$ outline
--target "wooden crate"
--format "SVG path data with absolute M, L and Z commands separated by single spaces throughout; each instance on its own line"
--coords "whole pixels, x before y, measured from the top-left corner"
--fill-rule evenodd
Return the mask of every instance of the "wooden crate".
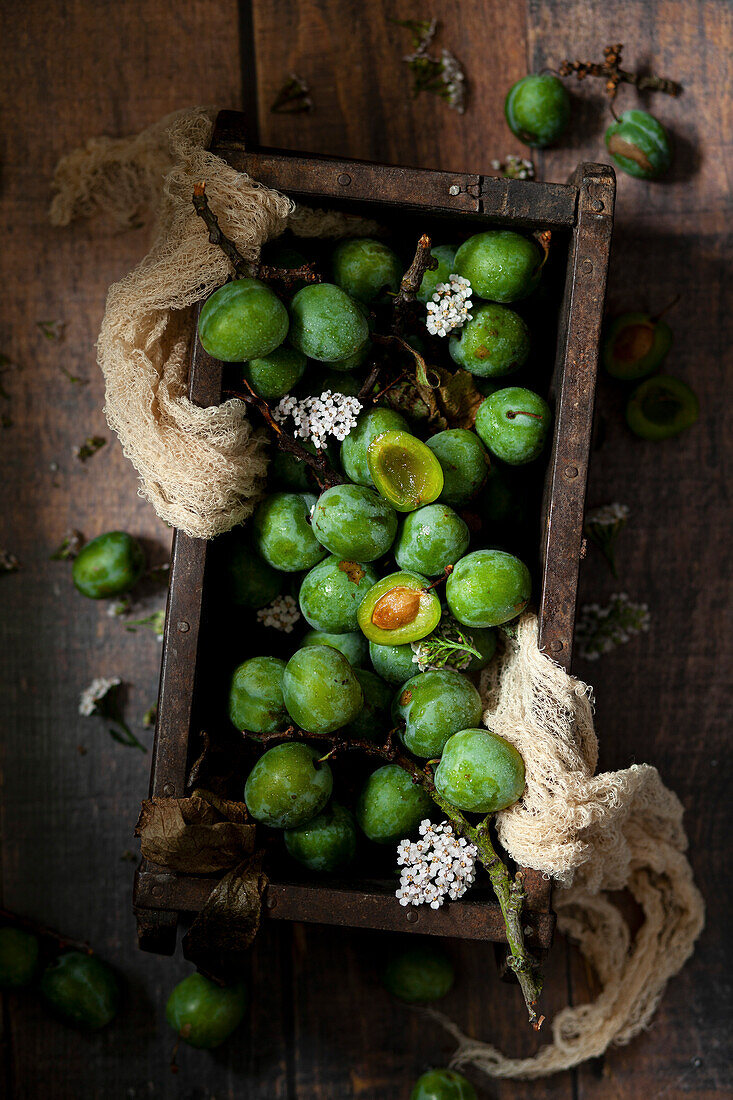
M 555 366 L 547 394 L 554 409 L 554 438 L 546 475 L 539 554 L 540 592 L 540 646 L 563 666 L 570 667 L 599 342 L 613 220 L 615 177 L 610 166 L 581 163 L 568 184 L 555 184 L 389 166 L 246 146 L 243 115 L 222 111 L 215 128 L 211 149 L 238 170 L 307 204 L 334 207 L 405 224 L 439 224 L 445 233 L 499 226 L 552 231 L 553 251 L 567 258 L 556 277 L 558 301 Z M 202 650 L 206 648 L 205 571 L 212 544 L 176 533 L 174 539 L 150 789 L 151 796 L 183 797 L 201 726 L 196 711 L 205 690 Z M 506 942 L 501 913 L 490 892 L 471 891 L 466 898 L 438 909 L 401 907 L 395 901 L 393 880 L 298 881 L 295 875 L 273 873 L 266 891 L 264 913 L 271 919 L 296 920 Z M 136 873 L 134 897 L 140 947 L 162 953 L 174 952 L 179 914 L 199 912 L 217 879 L 169 872 L 144 861 Z M 550 906 L 550 885 L 536 872 L 526 869 L 528 945 L 538 950 L 549 947 L 555 922 Z M 191 352 L 190 397 L 202 407 L 221 401 L 222 365 L 208 356 L 196 340 Z

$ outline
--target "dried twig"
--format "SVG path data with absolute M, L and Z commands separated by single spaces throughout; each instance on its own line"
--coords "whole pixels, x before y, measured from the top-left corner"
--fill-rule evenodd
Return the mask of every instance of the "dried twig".
M 302 739 L 328 743 L 331 747 L 322 759 L 331 758 L 342 751 L 356 750 L 401 766 L 411 777 L 413 782 L 421 786 L 446 816 L 457 834 L 464 837 L 478 849 L 480 859 L 487 872 L 503 915 L 509 949 L 508 965 L 515 973 L 523 995 L 531 1024 L 535 1030 L 539 1030 L 545 1018 L 537 1013 L 536 1007 L 542 988 L 542 979 L 538 963 L 525 946 L 524 927 L 522 917 L 525 895 L 521 872 L 512 876 L 494 848 L 490 833 L 490 816 L 475 826 L 437 791 L 429 763 L 423 766 L 403 752 L 397 739 L 397 728 L 390 730 L 383 745 L 364 739 L 344 739 L 338 732 L 313 734 L 292 725 L 283 730 L 267 734 L 253 734 L 243 730 L 244 737 L 264 745 L 282 741 Z
M 604 48 L 604 63 L 593 63 L 567 59 L 562 62 L 558 70 L 559 75 L 565 77 L 575 74 L 580 81 L 588 75 L 606 80 L 605 90 L 611 100 L 615 99 L 620 83 L 628 83 L 633 85 L 640 91 L 647 90 L 660 92 L 677 97 L 683 90 L 679 83 L 651 74 L 643 75 L 620 69 L 623 44 L 614 44 Z
M 0 907 L 0 921 L 22 929 L 35 935 L 42 939 L 52 940 L 59 951 L 71 948 L 89 954 L 93 954 L 92 949 L 87 942 L 80 941 L 62 935 L 56 931 L 41 924 L 29 918 L 25 917 L 5 908 Z
M 247 277 L 260 279 L 281 284 L 283 290 L 293 290 L 300 282 L 311 283 L 322 282 L 321 276 L 316 272 L 314 263 L 307 263 L 296 269 L 286 269 L 247 260 L 242 256 L 234 242 L 225 235 L 219 224 L 218 219 L 211 209 L 205 190 L 205 182 L 195 184 L 192 201 L 195 210 L 209 229 L 209 241 L 221 248 L 231 263 L 237 276 L 241 278 Z
M 400 330 L 406 312 L 405 307 L 415 300 L 426 271 L 435 269 L 438 265 L 437 259 L 431 255 L 432 240 L 427 234 L 423 234 L 418 241 L 414 257 L 403 277 L 394 300 L 394 322 L 393 327 L 396 331 Z
M 321 489 L 344 483 L 345 479 L 331 465 L 323 452 L 318 452 L 314 455 L 304 447 L 275 420 L 267 401 L 257 395 L 247 381 L 242 379 L 246 392 L 230 389 L 223 391 L 226 398 L 236 398 L 257 409 L 273 434 L 274 441 L 280 450 L 292 454 L 311 468 Z
M 288 79 L 281 88 L 270 108 L 271 113 L 296 114 L 309 112 L 314 105 L 310 95 L 310 89 L 305 81 L 295 73 L 291 73 Z

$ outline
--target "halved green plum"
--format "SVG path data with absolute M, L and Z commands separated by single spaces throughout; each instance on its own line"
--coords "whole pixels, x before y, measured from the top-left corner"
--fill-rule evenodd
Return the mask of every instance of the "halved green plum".
M 415 675 L 417 668 L 414 651 L 409 643 L 398 645 L 377 644 L 370 641 L 369 646 L 370 658 L 375 669 L 380 676 L 391 684 L 402 684 Z
M 326 556 L 327 551 L 317 540 L 309 523 L 311 509 L 315 506 L 317 497 L 309 493 L 291 493 L 279 492 L 266 497 L 255 510 L 252 521 L 252 533 L 255 546 L 260 555 L 274 568 L 286 572 L 298 572 L 311 568 Z
M 413 782 L 409 774 L 397 764 L 387 764 L 370 775 L 361 791 L 356 810 L 357 821 L 368 838 L 376 843 L 391 844 L 407 837 L 414 832 L 421 820 L 429 816 L 434 804 L 427 792 Z
M 302 582 L 299 594 L 300 609 L 307 622 L 315 629 L 332 634 L 349 634 L 359 629 L 357 615 L 359 606 L 371 588 L 377 581 L 378 575 L 371 565 L 330 555 L 308 572 Z
M 341 652 L 329 646 L 307 646 L 295 652 L 287 663 L 283 677 L 283 692 L 286 708 L 292 718 L 303 730 L 313 733 L 329 733 L 346 725 L 359 715 L 364 703 L 363 692 L 355 671 Z
M 531 595 L 531 576 L 525 564 L 513 555 L 493 548 L 471 552 L 459 561 L 448 578 L 446 585 L 446 599 L 451 612 L 456 620 L 466 626 L 483 628 L 500 625 L 516 617 L 525 609 Z
M 520 799 L 525 787 L 525 770 L 523 758 L 514 746 L 498 735 L 488 730 L 475 728 L 458 731 L 449 739 L 444 747 L 440 763 L 435 773 L 435 786 L 439 793 L 455 807 L 467 812 L 487 814 L 505 809 Z
M 476 414 L 476 431 L 493 455 L 510 465 L 523 465 L 535 460 L 543 451 L 552 420 L 551 409 L 541 396 L 523 387 L 508 387 L 498 391 L 483 401 Z
M 364 699 L 364 706 L 354 719 L 343 729 L 344 737 L 358 740 L 385 741 L 390 728 L 389 715 L 394 690 L 378 676 L 367 670 L 356 668 L 355 674 L 362 688 Z
M 288 742 L 269 749 L 257 760 L 245 783 L 244 802 L 255 821 L 273 828 L 291 828 L 304 824 L 318 815 L 330 799 L 333 783 L 332 773 L 328 764 L 319 760 L 320 753 L 311 746 L 296 742 Z
M 431 632 L 440 620 L 441 614 L 440 600 L 433 589 L 429 589 L 427 578 L 415 573 L 402 571 L 393 573 L 374 584 L 366 595 L 358 609 L 357 616 L 359 626 L 371 643 L 394 646 L 419 640 Z
M 310 821 L 296 828 L 285 830 L 284 841 L 289 855 L 310 870 L 321 873 L 332 872 L 347 867 L 353 860 L 356 850 L 357 835 L 354 818 L 349 809 L 332 800 L 321 813 Z
M 11 926 L 0 927 L 0 989 L 20 989 L 30 984 L 34 977 L 38 966 L 40 947 L 38 937 L 29 931 Z
M 632 394 L 626 407 L 626 418 L 629 428 L 637 435 L 647 440 L 660 441 L 677 435 L 694 424 L 699 416 L 699 401 L 693 390 L 683 380 L 667 375 L 656 375 L 644 381 Z
M 97 956 L 83 951 L 69 951 L 62 954 L 45 969 L 40 984 L 42 994 L 53 1009 L 65 1022 L 82 1029 L 96 1031 L 108 1025 L 117 1014 L 120 1000 L 120 989 L 116 976 L 108 965 Z
M 366 666 L 368 655 L 368 644 L 362 633 L 358 630 L 346 633 L 333 633 L 313 629 L 306 633 L 301 642 L 301 646 L 318 645 L 328 645 L 340 651 L 354 668 Z
M 228 362 L 242 362 L 268 355 L 281 345 L 288 333 L 288 314 L 284 305 L 271 289 L 259 280 L 246 278 L 232 281 L 219 288 L 207 299 L 201 309 L 198 325 L 199 339 L 206 352 L 216 359 Z
M 455 272 L 470 281 L 473 295 L 492 301 L 507 303 L 526 297 L 535 289 L 540 278 L 544 259 L 543 251 L 536 242 L 511 230 L 494 229 L 475 234 L 461 245 L 455 256 Z
M 196 1049 L 212 1049 L 222 1044 L 240 1024 L 243 1018 L 248 999 L 246 986 L 241 982 L 228 986 L 221 986 L 197 971 L 174 986 L 166 1005 L 166 1018 L 168 1023 L 177 1033 L 180 1039 Z
M 418 944 L 407 947 L 401 951 L 392 954 L 382 972 L 382 981 L 387 990 L 394 996 L 407 1003 L 428 1003 L 444 997 L 452 987 L 455 976 L 454 967 L 449 957 L 440 947 L 426 944 Z
M 439 757 L 448 739 L 459 730 L 465 729 L 480 722 L 483 710 L 479 693 L 468 677 L 457 671 L 442 669 L 419 673 L 404 684 L 393 699 L 392 710 L 393 721 L 398 724 L 405 723 L 400 735 L 405 746 L 418 757 L 431 758 Z
M 358 484 L 368 486 L 374 485 L 368 462 L 368 448 L 374 438 L 390 430 L 408 430 L 408 423 L 400 413 L 388 408 L 374 408 L 360 414 L 357 424 L 343 441 L 340 455 L 342 467 L 349 480 Z
M 426 441 L 426 445 L 438 457 L 444 476 L 444 485 L 438 501 L 454 506 L 466 504 L 481 488 L 486 481 L 491 468 L 489 455 L 482 441 L 475 432 L 465 429 L 448 429 L 436 434 Z
M 464 520 L 446 504 L 434 503 L 407 514 L 402 522 L 394 547 L 395 558 L 399 568 L 433 577 L 443 573 L 446 568 L 455 564 L 467 551 L 470 539 L 470 532 Z
M 437 499 L 443 489 L 444 480 L 442 468 L 437 458 L 427 446 L 414 436 L 402 430 L 390 430 L 375 437 L 368 446 L 367 453 L 369 468 L 374 484 L 379 493 L 387 499 L 398 512 L 410 512 Z
M 669 136 L 663 125 L 653 116 L 643 110 L 631 109 L 622 113 L 607 129 L 605 135 L 606 146 L 617 167 L 633 177 L 649 180 L 658 178 L 668 172 L 672 159 L 672 150 Z
M 310 358 L 329 363 L 346 359 L 359 351 L 368 339 L 369 331 L 367 320 L 358 304 L 339 287 L 329 283 L 309 284 L 296 293 L 290 304 L 290 329 L 288 335 L 289 342 L 298 350 Z
M 637 380 L 643 378 L 657 370 L 668 353 L 672 343 L 672 331 L 665 321 L 643 312 L 628 312 L 615 317 L 608 326 L 602 345 L 603 362 L 606 370 L 613 377 L 624 380 Z
M 431 248 L 431 256 L 438 260 L 438 266 L 425 272 L 417 293 L 417 300 L 424 304 L 430 301 L 438 283 L 448 282 L 450 275 L 454 273 L 454 263 L 457 246 L 451 245 L 441 245 Z
M 530 333 L 525 321 L 513 310 L 506 306 L 493 302 L 485 302 L 474 308 L 471 319 L 462 328 L 458 336 L 451 336 L 449 343 L 449 351 L 453 361 L 474 375 L 484 378 L 499 377 L 514 373 L 524 365 L 530 353 Z
M 279 347 L 266 356 L 250 359 L 242 368 L 243 376 L 258 396 L 268 400 L 278 399 L 288 393 L 301 379 L 306 369 L 307 359 L 305 355 L 293 348 Z
M 396 513 L 390 504 L 374 490 L 361 485 L 342 484 L 333 486 L 322 493 L 318 499 L 311 521 L 316 538 L 332 553 L 342 558 L 363 562 L 373 561 L 383 556 L 391 547 L 397 531 L 398 521 Z
M 396 293 L 399 287 L 403 271 L 403 266 L 398 256 L 384 242 L 369 238 L 352 238 L 340 242 L 335 249 L 332 257 L 334 282 L 353 298 L 366 303 L 385 297 L 387 292 Z
M 283 700 L 282 681 L 286 662 L 276 657 L 263 656 L 251 658 L 238 666 L 232 677 L 229 696 L 229 716 L 236 729 L 260 733 L 273 732 L 287 725 L 287 714 Z

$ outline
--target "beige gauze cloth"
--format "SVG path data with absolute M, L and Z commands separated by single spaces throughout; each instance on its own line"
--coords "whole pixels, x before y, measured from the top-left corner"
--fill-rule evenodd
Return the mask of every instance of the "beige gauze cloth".
M 536 1078 L 567 1069 L 631 1039 L 649 1024 L 667 983 L 689 957 L 704 922 L 704 907 L 687 859 L 682 806 L 651 765 L 637 765 L 622 771 L 594 775 L 597 759 L 591 690 L 538 650 L 536 616 L 527 612 L 484 676 L 485 724 L 515 745 L 525 759 L 527 784 L 522 801 L 496 816 L 500 841 L 516 863 L 541 870 L 556 881 L 554 900 L 559 929 L 576 943 L 597 976 L 601 991 L 592 1003 L 564 1008 L 551 1023 L 552 1040 L 530 1058 L 512 1059 L 484 1042 L 467 1037 L 441 1013 L 432 1013 L 459 1041 L 453 1065 L 477 1067 L 494 1077 Z M 106 384 L 106 415 L 141 477 L 141 490 L 162 518 L 193 536 L 208 538 L 241 523 L 251 512 L 267 464 L 265 437 L 250 428 L 242 402 L 230 401 L 205 410 L 194 406 L 185 395 L 193 306 L 233 273 L 221 250 L 209 243 L 206 229 L 190 204 L 194 183 L 205 180 L 211 206 L 245 258 L 258 259 L 260 244 L 289 228 L 301 236 L 337 237 L 377 232 L 374 222 L 302 207 L 234 170 L 207 150 L 214 113 L 199 108 L 169 116 L 133 139 L 96 139 L 63 159 L 57 168 L 51 218 L 58 226 L 101 211 L 125 228 L 146 210 L 157 209 L 153 248 L 136 269 L 111 289 L 97 349 Z M 634 937 L 607 892 L 628 889 L 643 911 L 644 921 Z

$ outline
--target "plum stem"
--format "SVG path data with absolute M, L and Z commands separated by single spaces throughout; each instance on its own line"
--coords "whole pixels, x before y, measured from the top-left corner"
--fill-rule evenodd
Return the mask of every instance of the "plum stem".
M 322 278 L 315 270 L 314 264 L 307 263 L 296 269 L 286 269 L 247 260 L 242 256 L 234 242 L 223 233 L 217 217 L 211 209 L 205 189 L 206 185 L 203 181 L 194 185 L 192 201 L 195 211 L 203 220 L 209 231 L 209 241 L 221 248 L 233 267 L 238 278 L 249 277 L 282 284 L 283 290 L 292 290 L 299 282 L 312 283 L 322 282 Z
M 462 812 L 445 799 L 436 788 L 429 761 L 423 766 L 403 752 L 396 741 L 397 728 L 391 728 L 383 745 L 363 739 L 344 740 L 338 733 L 310 733 L 292 724 L 282 731 L 255 735 L 259 745 L 277 741 L 302 739 L 328 742 L 332 747 L 327 757 L 343 750 L 357 750 L 397 765 L 407 772 L 415 784 L 420 785 L 446 816 L 457 833 L 476 846 L 480 860 L 486 870 L 503 916 L 509 952 L 507 964 L 514 971 L 526 1005 L 530 1023 L 535 1031 L 540 1029 L 545 1017 L 537 1014 L 536 1006 L 543 987 L 539 964 L 526 947 L 522 915 L 526 896 L 521 871 L 512 876 L 495 849 L 490 832 L 491 814 L 476 826 L 472 825 Z M 246 739 L 252 735 L 247 731 L 241 731 Z
M 523 415 L 540 420 L 544 419 L 543 418 L 542 414 L 537 414 L 523 410 L 507 410 L 506 417 L 511 420 L 515 419 L 518 415 Z

